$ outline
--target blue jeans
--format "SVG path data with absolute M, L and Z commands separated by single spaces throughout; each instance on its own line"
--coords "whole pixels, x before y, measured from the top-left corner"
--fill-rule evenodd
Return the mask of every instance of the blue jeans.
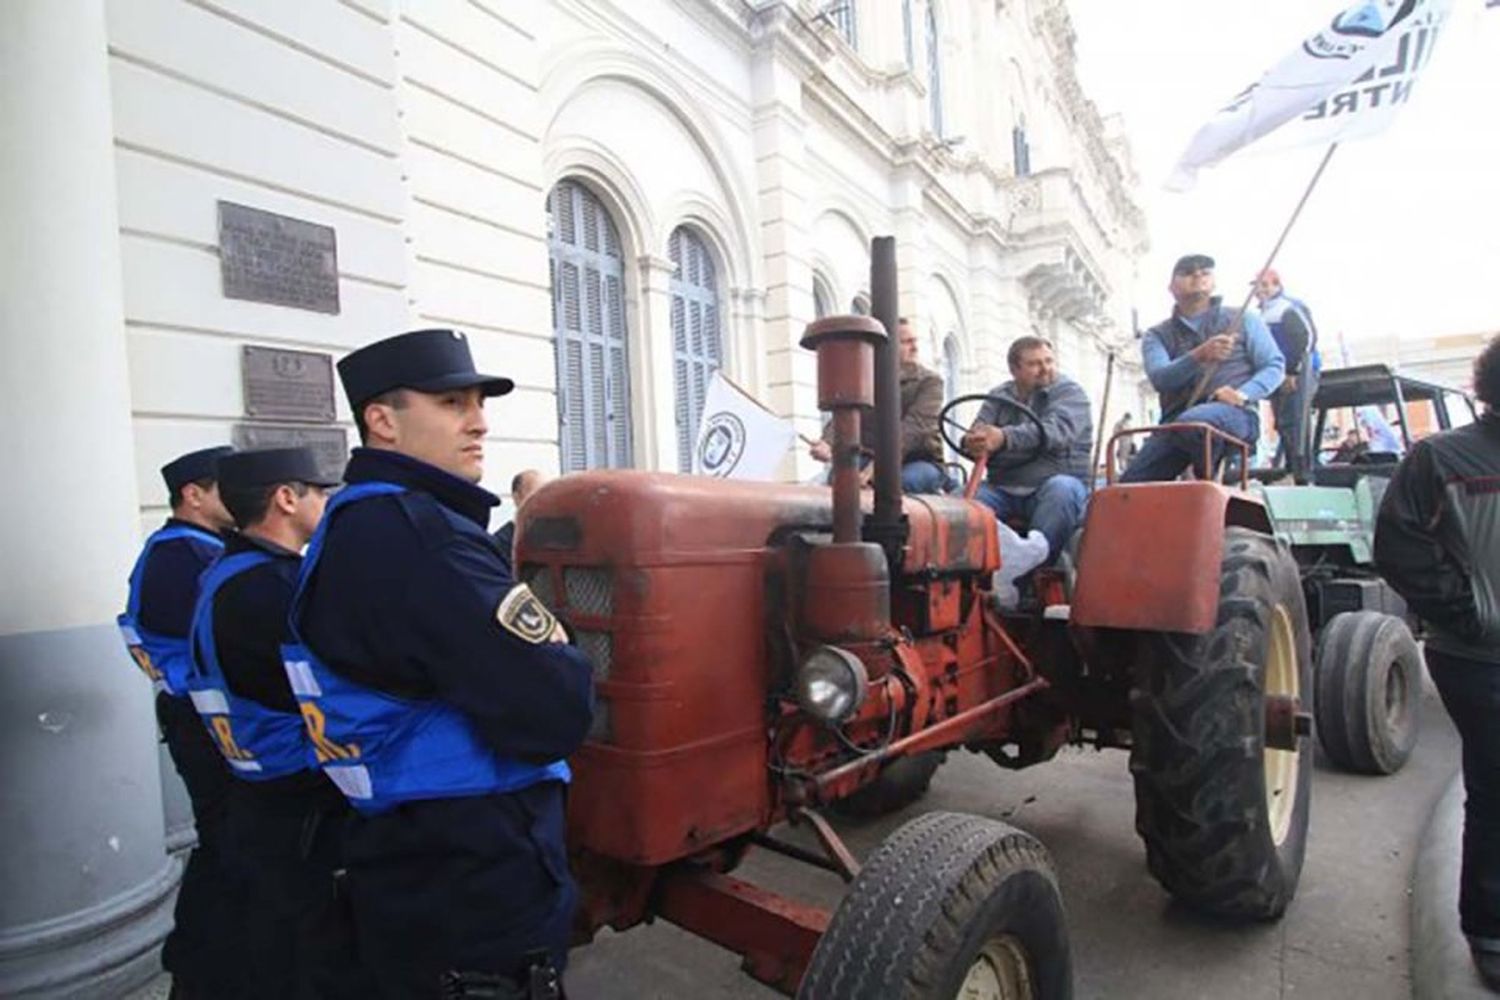
M 1466 795 L 1462 845 L 1459 907 L 1462 930 L 1471 937 L 1500 939 L 1500 725 L 1500 663 L 1479 661 L 1451 655 L 1430 648 L 1424 653 L 1430 674 L 1461 737 L 1463 781 Z
M 952 491 L 953 483 L 945 469 L 932 461 L 924 460 L 913 460 L 903 464 L 901 472 L 901 482 L 903 493 L 910 494 L 942 494 Z M 872 459 L 868 456 L 863 456 L 860 465 L 862 470 L 867 467 Z M 830 468 L 824 478 L 825 483 L 832 483 L 832 469 Z
M 1189 465 L 1199 463 L 1203 454 L 1203 433 L 1194 431 L 1166 431 L 1153 434 L 1120 478 L 1121 483 L 1175 480 Z M 1176 423 L 1195 422 L 1208 424 L 1252 445 L 1259 436 L 1259 419 L 1254 410 L 1219 402 L 1206 402 L 1190 407 L 1169 422 Z M 1223 443 L 1215 442 L 1214 457 L 1216 461 L 1223 449 Z M 1207 478 L 1208 470 L 1196 470 L 1200 478 Z
M 1309 363 L 1304 365 L 1297 378 L 1297 387 L 1290 391 L 1280 391 L 1272 397 L 1273 408 L 1279 440 L 1275 464 L 1279 464 L 1284 454 L 1286 467 L 1294 476 L 1306 477 L 1310 465 L 1309 412 L 1310 400 L 1315 393 L 1319 378 Z
M 939 494 L 948 492 L 952 485 L 947 473 L 943 468 L 933 462 L 925 460 L 913 460 L 903 464 L 901 472 L 901 480 L 903 492 L 909 494 Z
M 988 482 L 981 483 L 975 498 L 994 512 L 998 520 L 1004 522 L 1016 517 L 1024 518 L 1030 529 L 1041 531 L 1049 543 L 1049 563 L 1053 560 L 1075 531 L 1081 526 L 1087 499 L 1087 489 L 1084 483 L 1074 476 L 1059 474 L 1046 479 L 1032 494 L 1011 493 Z

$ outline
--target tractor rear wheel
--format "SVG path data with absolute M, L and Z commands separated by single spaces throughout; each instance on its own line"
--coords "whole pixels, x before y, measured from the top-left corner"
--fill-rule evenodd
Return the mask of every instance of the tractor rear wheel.
M 1340 768 L 1360 773 L 1388 775 L 1400 769 L 1409 758 L 1418 736 L 1422 673 L 1421 653 L 1405 622 L 1394 616 L 1370 610 L 1335 614 L 1319 636 L 1316 671 L 1317 681 L 1316 715 L 1319 739 L 1330 760 Z
M 835 802 L 833 808 L 841 814 L 858 819 L 872 819 L 889 814 L 915 802 L 926 794 L 936 771 L 947 755 L 939 750 L 896 759 L 883 769 L 876 779 L 848 796 Z
M 1310 633 L 1296 562 L 1275 540 L 1244 528 L 1227 528 L 1219 584 L 1220 599 L 1215 627 L 1205 635 L 1154 633 L 1141 642 L 1132 693 L 1133 743 L 1130 766 L 1134 778 L 1137 806 L 1136 826 L 1146 845 L 1149 870 L 1172 895 L 1202 910 L 1232 917 L 1273 918 L 1281 915 L 1295 893 L 1304 857 L 1310 801 L 1312 762 L 1309 737 L 1295 738 L 1296 751 L 1267 746 L 1267 699 L 1295 706 L 1312 696 Z
M 1066 1000 L 1072 996 L 1071 951 L 1059 889 L 1047 852 L 1033 837 L 1005 824 L 970 815 L 934 811 L 911 820 L 886 839 L 864 865 L 815 950 L 797 995 L 802 1000 L 865 1000 L 876 997 L 921 1000 L 981 997 L 997 1000 Z

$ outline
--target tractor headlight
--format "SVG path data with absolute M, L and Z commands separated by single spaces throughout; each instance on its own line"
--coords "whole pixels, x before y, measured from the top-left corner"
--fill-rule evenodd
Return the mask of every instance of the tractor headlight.
M 825 645 L 814 648 L 803 660 L 798 670 L 795 683 L 797 700 L 802 711 L 824 723 L 832 725 L 842 723 L 854 715 L 865 700 L 868 689 L 868 676 L 862 661 L 852 653 L 838 647 Z

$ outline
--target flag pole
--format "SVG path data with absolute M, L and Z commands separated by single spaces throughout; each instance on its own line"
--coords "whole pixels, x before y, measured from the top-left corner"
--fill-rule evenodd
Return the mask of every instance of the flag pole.
M 1228 333 L 1231 338 L 1237 337 L 1241 330 L 1244 315 L 1255 295 L 1255 285 L 1262 273 L 1271 267 L 1319 181 L 1340 142 L 1334 141 L 1329 146 L 1262 266 L 1257 273 Z M 1207 384 L 1219 367 L 1221 362 L 1210 362 L 1201 374 L 1187 405 L 1192 406 L 1200 401 Z

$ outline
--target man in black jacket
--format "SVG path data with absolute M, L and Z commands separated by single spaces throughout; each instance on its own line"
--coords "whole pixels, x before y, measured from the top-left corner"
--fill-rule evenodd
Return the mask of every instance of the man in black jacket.
M 231 775 L 195 712 L 187 691 L 188 639 L 201 573 L 223 551 L 222 533 L 233 524 L 219 497 L 216 464 L 233 449 L 220 445 L 183 454 L 161 468 L 172 516 L 147 539 L 130 577 L 127 608 L 117 619 L 131 656 L 157 689 L 156 713 L 162 737 L 189 796 L 196 830 L 196 845 L 188 855 L 174 909 L 174 927 L 163 945 L 162 964 L 173 976 L 173 998 L 226 997 L 238 986 L 239 887 L 222 863 L 223 833 Z
M 335 871 L 342 867 L 340 837 L 348 806 L 341 793 L 316 766 L 312 747 L 280 656 L 302 551 L 315 530 L 334 479 L 320 472 L 313 453 L 304 447 L 239 452 L 219 460 L 219 495 L 240 530 L 228 536 L 222 557 L 204 573 L 191 638 L 193 702 L 235 778 L 229 791 L 224 855 L 226 864 L 245 884 L 246 907 L 239 949 L 245 961 L 244 996 L 302 998 L 368 995 L 368 989 L 352 982 L 350 969 L 337 962 L 338 926 L 332 915 Z
M 555 977 L 565 964 L 577 889 L 567 866 L 562 792 L 570 776 L 565 760 L 587 737 L 593 713 L 592 668 L 547 607 L 511 575 L 486 527 L 497 498 L 480 487 L 487 427 L 483 403 L 514 388 L 510 379 L 476 373 L 466 336 L 451 330 L 420 330 L 379 341 L 350 354 L 338 366 L 364 446 L 355 451 L 303 562 L 289 623 L 300 642 L 286 647 L 286 668 L 323 767 L 356 809 L 346 843 L 347 883 L 360 961 L 373 976 L 376 995 L 401 999 L 439 996 L 444 976 L 490 989 L 542 995 L 536 981 Z
M 1374 554 L 1382 574 L 1427 624 L 1426 658 L 1429 670 L 1462 739 L 1462 764 L 1466 795 L 1460 902 L 1461 923 L 1482 978 L 1490 988 L 1500 991 L 1500 340 L 1498 336 L 1483 350 L 1475 364 L 1475 390 L 1486 409 L 1479 422 L 1418 441 L 1396 471 L 1379 509 Z

